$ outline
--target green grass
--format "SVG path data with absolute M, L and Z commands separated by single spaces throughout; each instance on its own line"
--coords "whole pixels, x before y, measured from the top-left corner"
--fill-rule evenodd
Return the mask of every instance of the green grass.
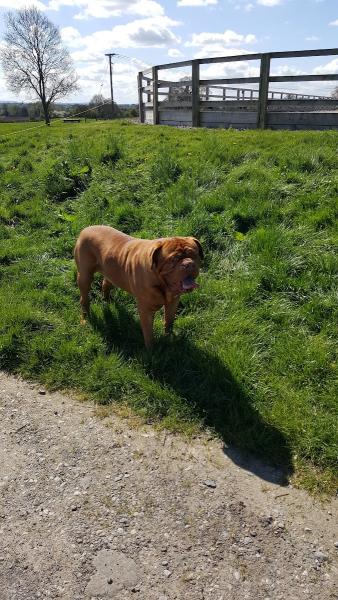
M 196 431 L 207 426 L 225 441 L 284 467 L 301 485 L 314 491 L 332 491 L 337 454 L 337 287 L 337 245 L 338 132 L 286 132 L 181 130 L 119 123 L 60 124 L 11 137 L 5 135 L 23 127 L 0 125 L 0 168 L 1 190 L 0 217 L 0 367 L 40 381 L 53 388 L 74 388 L 104 404 L 123 402 L 150 421 L 175 431 Z M 94 223 L 109 224 L 138 237 L 193 235 L 200 239 L 206 255 L 199 290 L 182 298 L 173 339 L 163 338 L 160 314 L 155 323 L 157 341 L 152 353 L 145 352 L 134 300 L 119 290 L 110 306 L 101 301 L 99 279 L 95 280 L 90 324 L 79 326 L 79 301 L 72 250 L 80 229 Z

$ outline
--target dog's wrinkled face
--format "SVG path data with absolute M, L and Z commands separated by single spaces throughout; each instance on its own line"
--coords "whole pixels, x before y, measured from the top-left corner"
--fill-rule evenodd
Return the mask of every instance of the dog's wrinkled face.
M 153 268 L 170 292 L 176 296 L 185 292 L 189 292 L 198 287 L 198 285 L 195 280 L 199 273 L 200 263 L 203 256 L 203 252 L 200 243 L 195 238 L 189 237 L 176 237 L 158 241 L 153 254 Z

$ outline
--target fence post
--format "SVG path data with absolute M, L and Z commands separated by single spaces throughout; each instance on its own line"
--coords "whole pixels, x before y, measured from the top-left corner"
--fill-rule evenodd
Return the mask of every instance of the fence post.
M 262 55 L 261 62 L 260 71 L 259 94 L 258 102 L 257 121 L 257 127 L 262 129 L 266 128 L 267 118 L 267 110 L 268 92 L 269 86 L 270 64 L 270 56 L 269 52 Z
M 143 98 L 143 90 L 142 92 L 143 84 L 143 73 L 139 71 L 138 76 L 138 89 L 139 109 L 139 119 L 140 123 L 144 123 L 144 119 Z
M 199 98 L 199 60 L 193 60 L 192 63 L 192 127 L 199 127 L 200 120 L 199 107 L 200 109 L 199 103 L 200 105 Z
M 158 100 L 158 67 L 156 66 L 152 68 L 153 90 L 153 124 L 155 125 L 159 123 L 159 119 Z

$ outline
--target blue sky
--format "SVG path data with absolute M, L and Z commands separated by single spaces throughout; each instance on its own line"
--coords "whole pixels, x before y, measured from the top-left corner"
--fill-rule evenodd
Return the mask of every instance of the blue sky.
M 338 47 L 338 0 L 64 0 L 0 0 L 0 10 L 4 12 L 32 4 L 43 10 L 52 21 L 60 27 L 62 37 L 72 56 L 79 76 L 80 91 L 69 100 L 86 101 L 99 92 L 109 97 L 109 82 L 106 52 L 116 52 L 128 58 L 117 58 L 114 67 L 114 87 L 116 100 L 121 103 L 136 101 L 136 72 L 151 65 L 205 56 L 219 56 L 269 51 Z M 338 73 L 338 57 L 322 57 L 317 59 L 287 60 L 273 61 L 272 71 L 277 74 L 294 74 L 318 72 Z M 205 77 L 257 74 L 259 64 L 246 62 L 210 66 L 204 71 Z M 301 84 L 296 87 L 306 93 L 329 93 L 335 86 L 335 82 L 327 84 Z M 14 99 L 13 95 L 6 89 L 4 77 L 0 72 L 0 99 Z M 286 92 L 295 89 L 293 85 L 282 84 Z M 3 35 L 3 18 L 1 18 L 0 35 Z M 184 69 L 178 76 L 189 73 Z

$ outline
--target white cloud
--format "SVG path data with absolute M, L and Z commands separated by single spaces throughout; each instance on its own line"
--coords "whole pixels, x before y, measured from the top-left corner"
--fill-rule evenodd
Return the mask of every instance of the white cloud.
M 279 5 L 282 3 L 282 0 L 257 0 L 257 4 L 268 7 L 271 7 Z
M 77 40 L 81 41 L 81 35 L 79 31 L 75 28 L 71 26 L 69 26 L 61 29 L 60 31 L 62 39 L 63 42 L 67 45 L 72 46 L 76 45 Z
M 286 65 L 279 65 L 278 68 L 274 69 L 271 70 L 271 75 L 280 76 L 291 76 L 305 74 L 305 72 L 290 66 Z
M 330 26 L 338 26 L 338 19 L 329 23 Z
M 235 10 L 241 11 L 239 10 L 244 10 L 245 12 L 249 12 L 253 10 L 255 7 L 255 5 L 251 3 L 248 3 L 244 5 L 239 4 L 234 6 Z
M 164 16 L 160 16 L 151 18 L 135 20 L 124 25 L 118 25 L 109 30 L 101 30 L 97 31 L 92 34 L 82 37 L 79 31 L 73 27 L 68 27 L 61 29 L 62 38 L 65 42 L 72 52 L 72 57 L 74 61 L 83 61 L 94 60 L 100 57 L 106 52 L 112 49 L 138 47 L 164 47 L 179 43 L 180 39 L 172 32 L 171 28 L 180 24 L 180 23 Z
M 173 48 L 168 50 L 168 56 L 173 57 L 173 58 L 180 57 L 182 56 L 182 52 L 178 49 Z
M 216 44 L 207 44 L 203 46 L 194 54 L 194 58 L 215 57 L 233 56 L 238 55 L 249 54 L 248 50 L 240 48 L 226 47 L 221 44 L 214 43 Z
M 40 10 L 46 10 L 46 8 L 45 4 L 44 4 L 38 0 L 31 0 L 27 3 L 27 0 L 0 0 L 0 8 L 7 8 L 11 10 L 16 10 L 24 8 L 26 8 L 28 3 L 31 8 L 32 5 Z
M 119 17 L 125 14 L 129 14 L 141 16 L 149 16 L 147 15 L 157 16 L 164 15 L 164 9 L 162 5 L 154 0 L 49 0 L 48 9 L 57 11 L 63 6 L 68 6 L 76 8 L 80 8 L 80 12 L 74 16 L 78 19 L 98 18 Z
M 232 63 L 213 64 L 206 66 L 201 66 L 201 79 L 209 79 L 227 77 L 231 78 L 238 77 L 258 77 L 260 72 L 259 66 L 254 65 L 249 61 L 241 61 L 236 63 L 230 62 Z M 245 87 L 255 87 L 253 84 L 253 86 L 246 84 Z
M 313 69 L 313 74 L 319 74 L 317 75 L 326 74 L 337 74 L 338 72 L 338 58 L 336 58 L 323 65 L 317 67 Z
M 198 7 L 205 6 L 214 5 L 218 4 L 218 0 L 178 0 L 177 5 L 179 7 Z
M 115 47 L 164 47 L 168 45 L 179 43 L 180 39 L 174 34 L 170 28 L 181 24 L 165 16 L 158 16 L 145 19 L 141 19 L 133 21 L 124 25 L 115 26 L 112 31 L 112 42 Z
M 230 30 L 226 30 L 222 33 L 204 32 L 198 34 L 194 33 L 192 34 L 192 38 L 190 42 L 186 42 L 185 45 L 189 47 L 194 46 L 203 46 L 211 44 L 218 43 L 224 45 L 224 46 L 233 45 L 244 43 L 255 43 L 257 40 L 254 34 L 243 35 Z
M 304 39 L 307 41 L 319 41 L 320 38 L 316 36 L 309 36 Z

